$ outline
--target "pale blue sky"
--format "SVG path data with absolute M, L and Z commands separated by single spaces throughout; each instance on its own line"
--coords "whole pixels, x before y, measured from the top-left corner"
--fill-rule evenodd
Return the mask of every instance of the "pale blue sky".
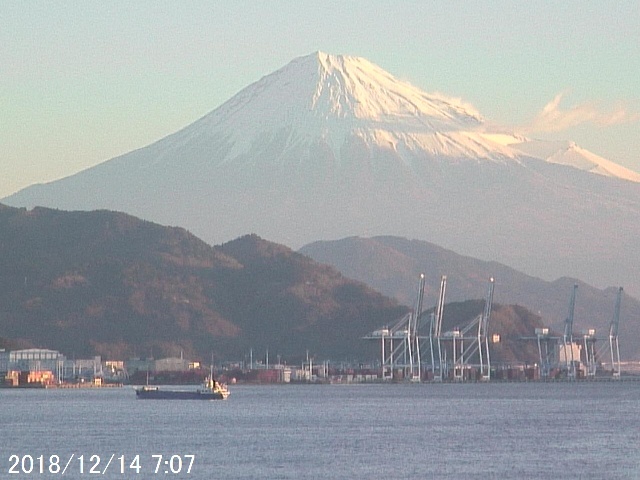
M 494 123 L 517 127 L 533 137 L 575 140 L 580 146 L 640 172 L 640 2 L 634 1 L 396 1 L 158 1 L 3 1 L 0 5 L 0 198 L 31 184 L 60 178 L 145 145 L 175 131 L 212 110 L 246 86 L 298 57 L 315 51 L 362 56 L 424 90 L 462 98 Z M 538 115 L 549 104 L 545 118 Z

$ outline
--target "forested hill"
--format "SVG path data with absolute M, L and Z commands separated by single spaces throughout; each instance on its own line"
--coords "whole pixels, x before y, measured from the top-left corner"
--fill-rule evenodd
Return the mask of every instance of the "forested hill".
M 212 352 L 220 358 L 244 357 L 251 347 L 255 352 L 270 351 L 271 355 L 302 357 L 306 351 L 329 358 L 353 358 L 375 356 L 375 346 L 359 339 L 362 335 L 404 314 L 407 308 L 359 283 L 344 277 L 334 269 L 317 263 L 307 257 L 253 235 L 243 237 L 218 247 L 211 247 L 183 229 L 165 227 L 124 214 L 107 211 L 69 212 L 40 208 L 28 210 L 1 206 L 0 211 L 0 336 L 13 345 L 30 345 L 61 350 L 68 355 L 83 356 L 97 354 L 111 358 L 188 355 L 208 359 Z

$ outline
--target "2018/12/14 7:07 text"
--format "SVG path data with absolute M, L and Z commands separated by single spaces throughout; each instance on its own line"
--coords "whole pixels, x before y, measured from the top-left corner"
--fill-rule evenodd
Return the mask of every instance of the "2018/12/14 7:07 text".
M 170 455 L 156 454 L 145 456 L 138 454 L 129 456 L 112 454 L 108 457 L 95 454 L 85 456 L 83 455 L 70 454 L 66 461 L 61 460 L 60 455 L 39 455 L 35 456 L 28 454 L 20 455 L 14 454 L 9 457 L 9 465 L 6 471 L 11 474 L 42 474 L 46 473 L 63 475 L 68 471 L 74 471 L 80 474 L 105 474 L 109 471 L 115 471 L 121 474 L 131 473 L 176 474 L 182 473 L 190 474 L 195 460 L 195 454 L 174 454 Z

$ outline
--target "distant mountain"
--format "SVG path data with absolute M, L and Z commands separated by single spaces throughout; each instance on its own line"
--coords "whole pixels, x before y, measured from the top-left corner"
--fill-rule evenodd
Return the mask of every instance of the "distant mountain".
M 249 86 L 202 119 L 153 144 L 52 183 L 30 187 L 3 200 L 11 205 L 31 207 L 38 205 L 75 210 L 108 209 L 122 211 L 164 224 L 184 226 L 209 243 L 220 243 L 250 232 L 295 248 L 312 241 L 387 234 L 427 240 L 476 258 L 499 261 L 546 280 L 570 275 L 600 286 L 624 284 L 628 291 L 640 296 L 640 175 L 573 145 L 543 142 L 518 136 L 508 129 L 491 125 L 472 107 L 462 101 L 423 92 L 364 59 L 317 52 L 298 59 Z
M 92 212 L 67 212 L 38 208 L 29 211 L 2 207 L 0 211 L 0 334 L 7 346 L 32 345 L 58 349 L 71 356 L 99 354 L 111 358 L 127 358 L 131 356 L 178 356 L 181 352 L 207 360 L 213 351 L 218 358 L 243 358 L 252 347 L 256 357 L 269 349 L 273 358 L 303 357 L 306 351 L 329 358 L 373 358 L 377 349 L 359 337 L 404 314 L 407 309 L 358 282 L 347 279 L 330 267 L 319 264 L 283 246 L 267 242 L 252 234 L 213 248 L 182 229 L 164 227 L 123 214 L 104 211 Z
M 524 274 L 502 264 L 483 261 L 462 255 L 426 242 L 396 237 L 377 237 L 369 238 L 351 237 L 336 241 L 312 243 L 301 248 L 300 252 L 319 262 L 334 266 L 346 276 L 359 280 L 406 305 L 413 305 L 417 294 L 418 276 L 422 273 L 426 274 L 425 305 L 436 304 L 441 275 L 448 277 L 447 302 L 458 302 L 475 298 L 484 298 L 489 277 L 495 277 L 494 301 L 506 305 L 521 305 L 541 316 L 541 323 L 561 333 L 568 313 L 570 295 L 574 284 L 579 284 L 575 309 L 574 333 L 578 335 L 586 329 L 596 328 L 600 346 L 608 341 L 609 325 L 613 317 L 617 289 L 613 287 L 601 290 L 580 281 L 566 277 L 550 282 Z M 627 359 L 640 359 L 640 326 L 637 321 L 640 316 L 640 302 L 635 298 L 625 294 L 622 300 L 619 338 L 622 355 Z M 527 335 L 534 335 L 532 329 Z
M 611 177 L 629 180 L 636 183 L 640 182 L 640 174 L 632 171 L 622 166 L 604 158 L 594 154 L 580 147 L 573 142 L 565 141 L 550 141 L 527 140 L 517 143 L 510 143 L 511 147 L 524 153 L 539 158 L 546 159 L 547 162 L 576 168 L 585 171 Z

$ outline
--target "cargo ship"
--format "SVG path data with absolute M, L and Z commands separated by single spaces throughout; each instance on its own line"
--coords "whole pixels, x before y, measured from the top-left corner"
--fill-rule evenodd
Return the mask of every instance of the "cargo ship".
M 175 390 L 163 389 L 156 386 L 145 385 L 140 388 L 136 389 L 136 397 L 139 399 L 155 399 L 178 400 L 223 400 L 227 398 L 230 393 L 225 384 L 216 381 L 213 376 L 209 376 L 197 390 Z

